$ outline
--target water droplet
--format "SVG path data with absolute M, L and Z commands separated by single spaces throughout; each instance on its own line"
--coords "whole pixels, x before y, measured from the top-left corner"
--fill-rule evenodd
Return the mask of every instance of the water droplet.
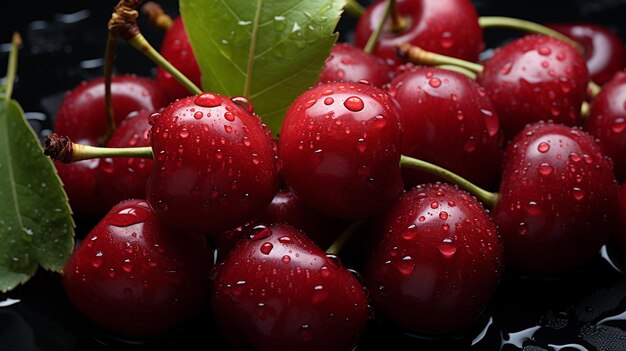
M 412 257 L 408 255 L 406 256 L 405 256 L 398 262 L 397 267 L 400 272 L 405 275 L 409 275 L 410 274 L 414 271 L 415 267 L 415 263 Z
M 190 133 L 189 132 L 186 128 L 182 128 L 180 132 L 179 133 L 180 137 L 182 138 L 186 138 L 188 137 Z
M 247 98 L 243 96 L 236 96 L 230 99 L 237 105 L 242 108 L 246 111 L 250 113 L 254 113 L 254 108 L 252 102 Z
M 196 111 L 193 115 L 193 116 L 196 120 L 200 120 L 203 116 L 203 113 L 200 111 Z
M 429 81 L 429 85 L 434 88 L 437 88 L 441 86 L 441 80 L 437 78 L 431 78 Z
M 359 138 L 357 141 L 357 148 L 360 153 L 362 153 L 366 151 L 367 145 L 364 138 Z
M 442 37 L 440 41 L 441 46 L 444 48 L 451 48 L 454 44 L 454 40 L 452 37 L 452 33 L 447 31 L 442 33 Z
M 320 273 L 322 277 L 326 278 L 330 276 L 331 274 L 331 273 L 328 267 L 324 265 L 320 269 Z
M 260 250 L 263 254 L 268 255 L 269 255 L 273 248 L 273 244 L 269 242 L 265 242 L 261 247 Z
M 450 257 L 454 255 L 457 249 L 456 245 L 454 243 L 452 238 L 448 237 L 443 239 L 441 244 L 439 245 L 439 249 L 440 253 L 446 257 Z
M 546 56 L 551 54 L 551 49 L 547 47 L 541 47 L 538 49 L 538 53 L 543 56 Z
M 550 164 L 546 163 L 541 163 L 538 167 L 538 171 L 541 175 L 545 176 L 549 176 L 553 172 L 553 168 Z
M 279 242 L 285 244 L 291 244 L 293 242 L 291 238 L 286 236 L 283 236 L 278 239 Z
M 475 151 L 477 142 L 473 136 L 471 136 L 465 143 L 463 147 L 464 151 L 468 152 L 466 153 L 471 153 Z
M 103 253 L 100 251 L 98 251 L 95 256 L 96 257 L 92 259 L 91 263 L 94 268 L 98 268 L 102 265 L 103 261 Z
M 344 105 L 347 109 L 353 112 L 357 112 L 361 111 L 364 107 L 364 103 L 362 99 L 356 96 L 353 96 L 349 97 L 345 100 Z
M 316 285 L 313 289 L 313 293 L 311 297 L 311 303 L 316 304 L 324 301 L 328 298 L 329 294 L 327 290 L 321 285 Z
M 537 202 L 533 201 L 529 201 L 526 207 L 526 210 L 528 214 L 533 215 L 538 215 L 542 212 L 540 207 Z
M 524 222 L 520 222 L 522 223 L 519 223 L 518 233 L 521 235 L 526 235 L 528 231 L 528 225 Z
M 439 207 L 439 203 L 437 202 L 432 202 L 430 205 L 431 208 L 434 209 L 438 208 Z
M 312 330 L 308 324 L 303 324 L 300 329 L 300 333 L 303 340 L 305 341 L 309 341 L 313 339 L 313 334 Z
M 444 211 L 441 211 L 439 214 L 439 218 L 442 220 L 447 220 L 448 218 L 448 213 Z
M 324 104 L 326 105 L 330 105 L 333 104 L 334 100 L 332 97 L 326 97 L 324 100 Z
M 550 150 L 550 145 L 549 144 L 545 142 L 542 142 L 538 144 L 537 149 L 539 152 L 544 153 Z
M 272 235 L 272 230 L 264 225 L 258 225 L 254 227 L 253 227 L 248 234 L 248 238 L 251 240 L 258 240 L 265 239 Z
M 122 264 L 122 267 L 125 272 L 129 273 L 131 272 L 133 267 L 131 262 L 128 258 L 124 260 Z
M 413 223 L 408 226 L 407 227 L 401 234 L 402 237 L 407 240 L 411 240 L 416 236 L 417 230 L 417 226 Z
M 317 101 L 318 100 L 313 99 L 311 100 L 310 100 L 305 103 L 305 107 L 308 108 L 312 107 Z
M 572 194 L 575 200 L 580 201 L 585 197 L 585 194 L 583 190 L 577 187 L 574 187 L 572 190 Z
M 194 103 L 199 106 L 206 107 L 216 107 L 221 105 L 221 101 L 219 97 L 216 95 L 212 93 L 202 93 L 195 98 Z
M 511 62 L 507 62 L 501 69 L 500 72 L 502 75 L 506 75 L 510 73 L 512 69 L 512 64 Z
M 623 132 L 626 128 L 626 120 L 623 118 L 618 118 L 614 119 L 612 124 L 611 129 L 614 133 L 619 134 Z
M 232 112 L 228 111 L 224 113 L 224 117 L 227 121 L 232 122 L 235 120 L 235 116 Z
M 291 259 L 292 258 L 288 255 L 284 255 L 282 258 L 282 262 L 286 264 L 290 263 Z

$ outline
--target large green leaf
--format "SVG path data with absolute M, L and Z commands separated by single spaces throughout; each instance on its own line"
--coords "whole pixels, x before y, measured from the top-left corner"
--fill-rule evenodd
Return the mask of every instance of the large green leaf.
M 247 96 L 253 103 L 255 110 L 276 135 L 279 131 L 285 112 L 296 97 L 316 82 L 326 59 L 338 37 L 336 27 L 346 0 L 179 0 L 180 12 L 193 49 L 201 69 L 203 90 L 231 96 Z
M 44 269 L 60 272 L 65 262 L 71 253 L 74 245 L 74 224 L 71 211 L 61 182 L 49 157 L 45 156 L 38 138 L 26 120 L 23 111 L 18 103 L 12 100 L 6 104 L 0 101 L 0 290 L 5 292 L 30 279 L 36 272 L 40 264 Z

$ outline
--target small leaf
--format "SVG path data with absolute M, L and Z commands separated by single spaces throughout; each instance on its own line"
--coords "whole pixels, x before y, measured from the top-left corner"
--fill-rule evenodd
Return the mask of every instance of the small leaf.
M 189 39 L 202 72 L 202 89 L 230 96 L 246 96 L 251 100 L 257 113 L 276 135 L 279 131 L 286 111 L 296 97 L 317 82 L 325 61 L 338 37 L 335 30 L 346 1 L 326 0 L 180 0 L 180 10 Z
M 27 281 L 35 274 L 40 264 L 44 269 L 60 272 L 65 262 L 73 250 L 74 240 L 74 224 L 67 197 L 52 161 L 43 153 L 43 149 L 38 138 L 26 120 L 22 109 L 17 102 L 11 100 L 6 103 L 0 103 L 0 291 L 6 292 Z

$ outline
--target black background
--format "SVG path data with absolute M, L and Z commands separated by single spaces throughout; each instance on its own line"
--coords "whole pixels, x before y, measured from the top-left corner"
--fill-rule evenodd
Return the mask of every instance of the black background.
M 609 255 L 598 255 L 592 262 L 572 272 L 549 278 L 524 277 L 509 271 L 485 314 L 467 333 L 435 339 L 412 335 L 387 325 L 373 321 L 357 350 L 396 349 L 391 345 L 400 344 L 402 349 L 429 350 L 612 350 L 617 351 L 626 350 L 626 276 L 611 265 L 621 263 L 608 247 Z M 20 1 L 3 4 L 0 26 L 0 74 L 4 77 L 12 31 L 18 31 L 24 39 L 19 58 L 17 80 L 13 97 L 22 104 L 33 127 L 45 135 L 64 92 L 84 80 L 101 75 L 101 64 L 107 32 L 106 26 L 115 2 L 97 0 L 93 1 Z M 82 318 L 66 299 L 55 273 L 39 272 L 28 283 L 7 294 L 0 294 L 0 307 L 14 299 L 21 302 L 0 308 L 0 350 L 55 350 L 134 349 L 138 350 L 191 348 L 192 343 L 201 345 L 192 349 L 225 349 L 209 315 L 202 313 L 191 321 L 170 333 L 151 339 L 135 340 L 121 339 L 100 330 Z M 613 30 L 626 42 L 626 0 L 574 1 L 476 1 L 475 5 L 480 15 L 510 16 L 542 23 L 583 21 L 603 24 Z M 150 76 L 155 72 L 155 65 L 122 41 L 119 46 L 114 71 Z M 487 47 L 493 47 L 521 33 L 502 29 L 490 29 L 485 32 Z M 349 42 L 355 19 L 346 14 L 339 23 L 340 40 Z M 157 47 L 163 33 L 151 27 L 140 16 L 139 23 L 143 34 Z M 177 1 L 161 1 L 161 5 L 172 17 L 177 15 Z M 83 235 L 88 226 L 79 222 L 78 235 Z

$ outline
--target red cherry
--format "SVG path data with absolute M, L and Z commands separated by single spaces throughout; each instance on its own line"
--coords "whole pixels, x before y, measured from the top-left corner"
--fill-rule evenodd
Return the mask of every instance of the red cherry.
M 557 31 L 566 35 L 581 44 L 585 50 L 584 56 L 586 60 L 591 80 L 598 84 L 602 85 L 611 79 L 615 73 L 626 67 L 626 48 L 624 43 L 620 37 L 610 29 L 600 24 L 583 22 L 575 23 L 560 23 L 548 24 L 548 26 Z
M 416 67 L 405 70 L 393 79 L 387 90 L 398 102 L 402 108 L 404 127 L 401 154 L 413 157 L 433 163 L 452 171 L 483 187 L 494 188 L 500 173 L 500 164 L 503 136 L 500 129 L 499 118 L 490 99 L 477 83 L 464 75 L 448 70 L 431 67 Z M 405 169 L 403 173 L 406 187 L 434 181 L 435 178 L 424 173 Z
M 244 224 L 268 206 L 278 189 L 278 174 L 276 145 L 269 130 L 259 116 L 240 106 L 242 98 L 234 99 L 212 93 L 202 93 L 175 101 L 160 112 L 153 115 L 154 120 L 151 136 L 154 164 L 146 189 L 147 200 L 151 207 L 168 226 L 184 231 L 219 232 Z
M 620 71 L 613 78 L 603 86 L 601 92 L 591 101 L 589 116 L 585 119 L 584 129 L 597 138 L 598 138 L 605 154 L 611 157 L 614 163 L 615 171 L 618 181 L 622 181 L 626 180 L 626 71 Z
M 181 15 L 173 20 L 171 25 L 167 30 L 161 43 L 160 54 L 175 67 L 185 76 L 191 80 L 197 86 L 201 86 L 201 74 L 199 66 L 185 30 Z M 186 97 L 193 94 L 180 83 L 168 72 L 161 66 L 157 67 L 156 79 L 159 86 L 169 96 L 172 101 L 176 99 Z
M 581 106 L 587 95 L 587 88 L 589 77 L 584 58 L 573 46 L 549 36 L 532 34 L 524 36 L 497 48 L 492 56 L 484 62 L 484 70 L 477 76 L 477 81 L 488 93 L 500 118 L 501 125 L 507 140 L 519 132 L 526 124 L 541 121 L 553 121 L 571 126 L 579 124 Z
M 95 193 L 99 200 L 105 208 L 110 208 L 122 200 L 145 197 L 145 190 L 153 165 L 153 161 L 145 158 L 106 158 L 100 160 L 97 171 L 96 178 Z M 153 111 L 143 109 L 129 114 L 116 129 L 107 143 L 107 147 L 133 147 L 150 146 L 149 134 L 151 127 L 149 123 L 149 118 Z
M 495 224 L 480 202 L 466 192 L 447 184 L 428 184 L 413 188 L 404 193 L 396 203 L 379 216 L 373 230 L 370 251 L 365 264 L 365 281 L 376 309 L 383 319 L 415 332 L 430 334 L 445 334 L 458 332 L 469 327 L 481 314 L 492 297 L 503 271 L 503 245 Z
M 105 133 L 106 124 L 105 101 L 105 84 L 103 76 L 84 82 L 66 93 L 56 113 L 54 130 L 57 134 L 67 136 L 77 143 L 89 145 L 97 145 L 100 137 Z M 113 113 L 118 124 L 130 113 L 141 109 L 154 110 L 167 104 L 168 100 L 158 88 L 155 81 L 150 78 L 127 74 L 128 75 L 113 75 L 111 83 L 111 96 Z M 101 215 L 107 212 L 110 207 L 95 199 L 96 176 L 99 160 L 95 159 L 66 164 L 55 162 L 59 175 L 64 184 L 72 208 L 77 214 Z
M 384 90 L 365 83 L 331 82 L 314 86 L 300 95 L 292 104 L 286 114 L 279 137 L 279 154 L 283 165 L 282 176 L 293 193 L 308 207 L 328 216 L 346 219 L 360 219 L 368 217 L 387 207 L 400 195 L 403 186 L 399 167 L 401 135 L 398 104 Z
M 249 239 L 240 242 L 218 269 L 211 298 L 211 305 L 218 325 L 230 344 L 238 349 L 250 347 L 255 350 L 350 350 L 364 330 L 369 315 L 367 296 L 361 283 L 340 263 L 331 259 L 302 232 L 286 224 L 277 224 L 269 226 L 256 226 L 248 234 Z
M 199 311 L 208 302 L 209 276 L 212 264 L 210 247 L 205 237 L 188 235 L 178 232 L 169 232 L 160 226 L 155 214 L 150 210 L 146 202 L 139 200 L 127 200 L 113 207 L 80 243 L 64 266 L 62 278 L 64 287 L 71 302 L 86 318 L 105 330 L 126 336 L 147 336 L 165 332 L 184 322 Z
M 401 63 L 396 54 L 396 48 L 398 44 L 409 43 L 437 53 L 475 62 L 484 47 L 482 30 L 478 23 L 478 15 L 475 7 L 470 0 L 397 0 L 399 14 L 406 17 L 410 26 L 400 33 L 391 32 L 388 25 L 383 29 L 373 53 L 397 63 Z M 359 18 L 355 31 L 355 42 L 357 47 L 364 47 L 383 17 L 385 4 L 385 0 L 379 0 L 367 7 L 363 15 Z
M 350 43 L 342 42 L 334 45 L 331 53 L 327 59 L 324 66 L 320 77 L 319 82 L 346 81 L 356 82 L 359 81 L 366 81 L 378 87 L 382 87 L 391 80 L 393 71 L 393 66 L 381 57 L 370 54 Z
M 577 127 L 570 127 L 559 124 L 538 122 L 523 129 L 508 145 L 505 154 L 505 163 L 498 199 L 493 209 L 493 216 L 504 238 L 507 265 L 517 270 L 530 273 L 553 273 L 573 268 L 587 261 L 598 253 L 599 249 L 616 230 L 619 220 L 619 208 L 618 189 L 610 160 L 601 153 L 601 149 L 591 136 Z

